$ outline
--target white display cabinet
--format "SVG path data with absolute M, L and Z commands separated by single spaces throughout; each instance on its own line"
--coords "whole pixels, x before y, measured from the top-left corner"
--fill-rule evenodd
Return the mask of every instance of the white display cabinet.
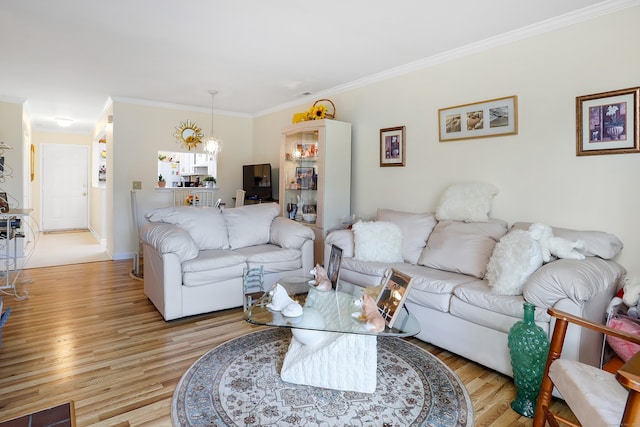
M 312 227 L 316 235 L 315 246 L 315 263 L 322 263 L 324 238 L 329 230 L 341 226 L 343 218 L 349 218 L 351 210 L 351 123 L 325 119 L 321 120 L 304 121 L 284 128 L 281 133 L 279 184 L 280 203 L 283 215 Z

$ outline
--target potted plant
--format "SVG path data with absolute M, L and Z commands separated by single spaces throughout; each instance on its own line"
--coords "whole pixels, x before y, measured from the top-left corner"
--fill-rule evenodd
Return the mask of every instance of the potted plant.
M 161 173 L 158 178 L 158 187 L 160 188 L 164 188 L 166 186 L 166 182 Z
M 204 182 L 206 187 L 211 188 L 213 188 L 217 182 L 215 177 L 211 176 L 205 176 L 203 179 Z

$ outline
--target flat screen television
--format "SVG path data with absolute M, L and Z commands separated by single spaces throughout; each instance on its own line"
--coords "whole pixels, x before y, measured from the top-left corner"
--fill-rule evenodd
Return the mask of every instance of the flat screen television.
M 272 201 L 272 186 L 271 163 L 265 163 L 263 164 L 243 165 L 243 189 L 246 193 L 245 198 L 249 200 L 257 200 Z

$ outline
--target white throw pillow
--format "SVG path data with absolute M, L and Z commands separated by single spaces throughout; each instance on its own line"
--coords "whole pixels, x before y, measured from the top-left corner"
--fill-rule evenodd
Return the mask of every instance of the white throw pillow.
M 522 295 L 524 285 L 528 279 L 543 263 L 541 248 L 528 231 L 516 230 L 509 231 L 496 245 L 487 266 L 486 278 L 490 287 L 497 293 L 503 295 Z
M 448 220 L 470 222 L 487 222 L 489 217 L 488 215 L 491 210 L 493 196 L 499 192 L 498 188 L 491 184 L 479 182 L 473 182 L 469 183 L 462 183 L 451 185 L 445 192 L 440 200 L 439 205 L 436 211 L 436 218 L 439 220 Z
M 256 245 L 268 244 L 270 240 L 271 225 L 274 218 L 278 216 L 280 212 L 279 205 L 275 203 L 247 205 L 240 207 L 227 209 L 223 210 L 223 216 L 227 227 L 229 239 L 229 243 L 232 249 L 236 249 Z
M 399 226 L 389 222 L 379 221 L 372 221 L 370 222 L 357 222 L 352 228 L 354 233 L 355 249 L 355 254 L 354 258 L 361 261 L 388 262 L 403 262 L 402 247 L 402 232 Z

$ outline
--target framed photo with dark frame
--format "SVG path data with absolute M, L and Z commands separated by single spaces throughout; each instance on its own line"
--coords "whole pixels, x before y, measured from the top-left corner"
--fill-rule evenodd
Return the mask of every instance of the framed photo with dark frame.
M 387 276 L 377 300 L 378 310 L 381 314 L 389 328 L 392 328 L 394 323 L 398 316 L 412 284 L 412 277 L 409 276 L 395 269 L 391 269 L 391 273 Z
M 439 142 L 476 138 L 510 135 L 518 134 L 517 105 L 517 95 L 479 102 L 439 109 Z
M 406 149 L 405 148 L 405 126 L 401 126 L 399 127 L 380 129 L 380 167 L 391 166 L 405 166 Z
M 609 154 L 640 153 L 640 130 L 639 126 L 640 96 L 640 87 L 624 89 L 577 97 L 576 102 L 576 156 Z
M 5 213 L 9 212 L 9 203 L 6 192 L 0 192 L 0 212 Z
M 328 263 L 326 269 L 327 274 L 334 290 L 338 288 L 339 279 L 342 256 L 343 252 L 341 248 L 334 244 L 332 244 Z
M 299 189 L 315 189 L 315 185 L 313 177 L 314 177 L 314 167 L 296 167 L 296 180 L 299 185 Z

